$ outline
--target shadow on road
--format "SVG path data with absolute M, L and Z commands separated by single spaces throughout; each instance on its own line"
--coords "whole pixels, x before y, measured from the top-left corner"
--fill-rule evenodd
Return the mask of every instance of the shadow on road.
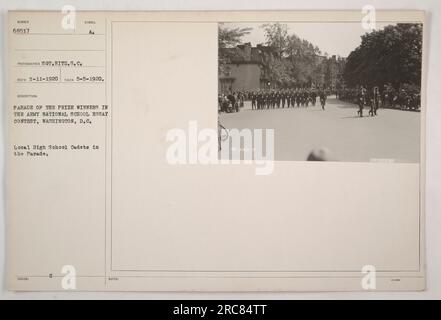
M 351 119 L 366 118 L 370 118 L 370 115 L 369 117 L 367 116 L 359 117 L 361 116 L 355 115 L 353 116 L 340 117 L 342 118 L 340 119 Z

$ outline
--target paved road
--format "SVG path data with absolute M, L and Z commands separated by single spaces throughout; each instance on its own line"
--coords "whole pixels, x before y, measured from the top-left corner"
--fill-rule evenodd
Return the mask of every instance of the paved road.
M 371 159 L 392 159 L 396 162 L 419 162 L 420 134 L 420 113 L 416 112 L 387 109 L 379 109 L 376 117 L 365 116 L 361 118 L 357 116 L 357 106 L 329 97 L 324 112 L 320 106 L 283 109 L 257 110 L 251 110 L 249 101 L 239 113 L 220 114 L 220 121 L 227 128 L 242 128 L 258 129 L 273 128 L 275 132 L 275 160 L 305 160 L 310 151 L 314 148 L 325 147 L 331 150 L 334 159 L 344 161 L 371 161 Z M 365 107 L 366 116 L 369 109 Z

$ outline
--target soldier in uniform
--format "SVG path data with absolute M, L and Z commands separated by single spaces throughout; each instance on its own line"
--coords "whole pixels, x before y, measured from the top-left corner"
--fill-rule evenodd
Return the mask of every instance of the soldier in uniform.
M 315 106 L 316 105 L 317 93 L 315 89 L 314 88 L 311 92 L 311 101 L 313 106 Z
M 357 97 L 357 103 L 359 107 L 359 109 L 357 112 L 360 117 L 363 117 L 363 108 L 366 102 L 366 89 L 363 87 L 362 86 L 359 90 Z
M 277 108 L 280 108 L 281 102 L 281 93 L 282 92 L 278 91 L 276 93 L 276 100 Z
M 325 107 L 327 96 L 325 89 L 321 89 L 319 93 L 320 102 L 322 107 L 322 110 L 325 110 Z
M 301 105 L 304 106 L 305 106 L 307 98 L 307 93 L 305 89 L 302 89 L 301 100 Z
M 262 93 L 260 90 L 257 95 L 257 107 L 259 110 L 262 109 Z
M 369 114 L 372 116 L 377 115 L 377 110 L 379 106 L 380 100 L 380 95 L 378 87 L 374 87 L 370 96 L 370 107 Z
M 309 93 L 308 89 L 305 89 L 304 92 L 304 103 L 305 107 L 308 107 L 309 103 Z
M 302 91 L 298 90 L 296 92 L 296 101 L 297 107 L 300 107 L 301 101 L 301 92 Z
M 271 93 L 270 98 L 270 104 L 272 109 L 276 108 L 275 107 L 275 102 L 276 104 L 275 98 L 275 94 L 274 89 Z
M 256 106 L 257 98 L 256 92 L 253 91 L 251 94 L 251 102 L 252 110 L 257 109 L 257 104 Z
M 281 100 L 282 109 L 283 108 L 285 108 L 286 100 L 286 91 L 282 91 L 280 96 Z
M 270 94 L 271 93 L 267 92 L 265 94 L 265 108 L 268 109 L 270 108 Z

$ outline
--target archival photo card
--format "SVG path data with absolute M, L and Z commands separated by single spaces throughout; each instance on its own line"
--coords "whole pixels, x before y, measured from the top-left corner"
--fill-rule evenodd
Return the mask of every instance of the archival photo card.
M 6 106 L 7 141 L 6 148 L 7 249 L 8 289 L 16 291 L 220 291 L 382 291 L 423 290 L 425 286 L 424 176 L 425 114 L 425 14 L 419 11 L 377 11 L 368 21 L 362 11 L 115 12 L 82 11 L 66 13 L 54 11 L 11 11 L 8 15 L 8 100 Z

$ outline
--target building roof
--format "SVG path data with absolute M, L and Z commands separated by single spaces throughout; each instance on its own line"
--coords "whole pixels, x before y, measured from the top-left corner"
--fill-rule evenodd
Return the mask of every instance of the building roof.
M 255 47 L 252 47 L 250 42 L 241 44 L 233 48 L 222 48 L 223 53 L 229 58 L 229 63 L 234 64 L 264 64 L 265 55 L 272 54 L 274 53 L 274 48 L 270 46 L 265 46 L 260 44 Z

